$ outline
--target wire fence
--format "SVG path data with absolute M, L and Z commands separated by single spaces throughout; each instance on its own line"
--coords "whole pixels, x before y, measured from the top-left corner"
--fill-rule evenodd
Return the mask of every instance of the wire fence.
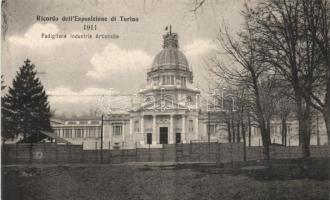
M 191 142 L 187 144 L 165 144 L 160 148 L 146 148 L 124 149 L 104 149 L 84 150 L 82 145 L 78 145 L 64 144 L 62 145 L 50 143 L 24 144 L 8 144 L 2 145 L 2 164 L 28 164 L 37 163 L 41 164 L 62 163 L 110 164 L 126 163 L 131 162 L 196 162 L 219 163 L 239 162 L 253 160 L 264 160 L 263 147 L 246 147 L 245 151 L 242 143 L 220 143 L 216 142 L 204 143 L 199 143 Z M 271 159 L 283 159 L 298 158 L 302 157 L 302 150 L 300 147 L 270 146 Z M 310 146 L 311 157 L 330 157 L 330 145 L 324 146 Z

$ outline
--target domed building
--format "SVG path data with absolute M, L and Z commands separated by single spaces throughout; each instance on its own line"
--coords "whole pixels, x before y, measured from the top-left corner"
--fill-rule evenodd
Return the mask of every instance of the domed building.
M 99 144 L 101 135 L 103 135 L 103 147 L 108 148 L 162 147 L 162 144 L 187 143 L 193 140 L 208 140 L 207 125 L 210 125 L 206 113 L 202 113 L 200 107 L 200 93 L 199 89 L 193 86 L 193 72 L 186 57 L 179 49 L 178 35 L 170 31 L 163 36 L 163 41 L 162 50 L 155 57 L 152 64 L 147 71 L 147 84 L 145 88 L 140 90 L 139 94 L 140 100 L 137 104 L 132 103 L 131 108 L 120 112 L 112 112 L 104 117 L 103 124 L 99 120 L 98 130 L 94 137 L 84 137 L 89 135 L 90 129 L 89 125 L 97 119 L 91 119 L 82 121 L 76 120 L 66 121 L 59 125 L 53 126 L 58 136 L 62 137 L 73 143 L 79 144 L 83 143 L 85 148 L 95 148 L 95 142 Z M 79 138 L 73 136 L 78 131 L 83 132 Z M 73 133 L 71 135 L 65 132 Z
M 197 139 L 198 129 L 198 122 L 199 106 L 198 104 L 200 91 L 193 87 L 193 73 L 188 63 L 186 56 L 179 50 L 178 35 L 170 32 L 163 36 L 163 49 L 156 55 L 152 64 L 147 73 L 147 87 L 140 91 L 140 95 L 144 97 L 144 100 L 138 109 L 130 112 L 131 119 L 135 125 L 139 123 L 139 127 L 134 129 L 135 140 L 141 145 L 149 144 L 155 146 L 162 144 L 185 143 L 190 140 Z
M 106 114 L 102 121 L 100 116 L 96 117 L 78 118 L 52 121 L 52 126 L 57 137 L 61 138 L 66 142 L 77 144 L 83 144 L 84 149 L 93 149 L 101 147 L 101 141 L 103 141 L 103 149 L 109 149 L 156 148 L 160 148 L 164 144 L 184 143 L 210 141 L 217 141 L 223 143 L 228 142 L 229 136 L 227 129 L 228 124 L 225 124 L 223 119 L 224 115 L 220 112 L 206 112 L 204 105 L 201 109 L 200 98 L 200 90 L 193 86 L 193 72 L 185 55 L 180 51 L 178 39 L 178 35 L 170 31 L 163 36 L 163 42 L 162 49 L 156 56 L 146 75 L 147 83 L 146 87 L 139 92 L 136 96 L 140 98 L 124 98 L 120 95 L 117 100 L 112 97 L 111 105 L 120 103 L 120 109 L 106 108 L 107 111 L 111 110 L 110 114 Z M 272 122 L 271 134 L 273 142 L 281 140 L 280 134 L 281 122 L 276 120 Z M 258 127 L 251 126 L 252 145 L 256 145 L 260 144 L 260 131 Z M 288 126 L 288 133 L 298 135 L 298 122 L 293 120 L 287 122 Z M 324 124 L 322 130 L 326 139 Z

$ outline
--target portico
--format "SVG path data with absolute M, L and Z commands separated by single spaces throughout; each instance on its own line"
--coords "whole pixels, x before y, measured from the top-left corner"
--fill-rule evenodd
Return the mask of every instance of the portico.
M 170 113 L 144 113 L 140 115 L 140 132 L 138 133 L 140 137 L 139 143 L 142 145 L 148 144 L 153 145 L 163 144 L 186 143 L 186 114 Z M 131 119 L 131 123 L 133 123 L 133 119 Z

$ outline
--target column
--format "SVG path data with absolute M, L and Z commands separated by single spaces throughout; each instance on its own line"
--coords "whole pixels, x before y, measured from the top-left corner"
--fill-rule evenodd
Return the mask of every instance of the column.
M 200 140 L 199 133 L 199 129 L 198 124 L 199 126 L 198 122 L 199 124 L 198 120 L 198 116 L 196 116 L 195 121 L 195 130 L 194 128 L 195 132 L 195 139 Z
M 129 138 L 128 136 L 129 140 L 129 144 L 131 144 L 135 143 L 135 140 L 133 136 L 133 120 L 134 119 L 130 118 L 129 133 Z
M 134 119 L 130 118 L 130 127 L 129 125 L 130 131 L 129 129 L 130 137 L 132 135 L 133 131 L 133 120 Z
M 140 125 L 141 125 L 140 129 L 141 127 L 140 132 L 140 144 L 144 144 L 144 136 L 145 138 L 144 131 L 144 117 L 142 114 L 141 116 Z
M 125 142 L 125 134 L 126 130 L 125 132 L 126 124 L 127 123 L 123 123 L 122 126 L 122 141 Z
M 156 124 L 156 115 L 153 115 L 153 127 L 152 132 L 153 130 L 152 135 L 152 144 L 157 144 L 157 135 L 156 131 L 157 133 Z
M 113 142 L 112 138 L 113 140 L 113 128 L 112 124 L 109 124 L 108 128 L 109 132 L 108 130 L 109 136 L 109 141 Z M 98 129 L 94 130 L 97 131 L 97 130 Z
M 173 115 L 170 115 L 170 121 L 169 136 L 169 144 L 173 144 L 174 143 L 174 139 L 173 126 Z
M 182 131 L 181 135 L 182 133 L 181 139 L 182 137 L 182 143 L 186 143 L 186 127 L 185 123 L 186 125 L 185 121 L 186 121 L 185 115 L 182 115 Z

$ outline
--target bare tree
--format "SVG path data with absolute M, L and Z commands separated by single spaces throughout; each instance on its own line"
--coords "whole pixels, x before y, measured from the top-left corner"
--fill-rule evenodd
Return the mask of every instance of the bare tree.
M 320 53 L 320 59 L 321 63 L 319 63 L 317 77 L 314 83 L 312 88 L 306 87 L 304 84 L 303 90 L 307 99 L 310 95 L 311 99 L 311 105 L 322 113 L 325 121 L 327 131 L 328 139 L 328 144 L 330 144 L 330 5 L 329 1 L 325 0 L 314 0 L 310 1 L 304 0 L 302 3 L 302 14 L 304 21 L 304 31 L 306 39 L 307 39 L 317 46 L 317 52 Z
M 262 57 L 263 61 L 267 63 L 289 83 L 290 83 L 293 90 L 299 124 L 299 140 L 303 148 L 303 153 L 304 157 L 308 157 L 310 153 L 309 151 L 311 124 L 311 111 L 312 99 L 311 94 L 315 89 L 320 80 L 321 74 L 319 68 L 322 63 L 320 57 L 320 53 L 315 40 L 311 40 L 308 31 L 308 19 L 305 18 L 303 13 L 306 5 L 313 1 L 289 0 L 283 0 L 275 1 L 269 0 L 260 4 L 254 9 L 247 10 L 253 28 L 256 32 L 257 36 L 258 52 Z
M 264 154 L 266 159 L 270 159 L 269 147 L 270 143 L 270 130 L 269 132 L 270 125 L 271 111 L 269 101 L 272 101 L 271 95 L 273 86 L 269 78 L 272 73 L 265 64 L 261 62 L 259 56 L 257 53 L 255 34 L 249 23 L 249 19 L 246 19 L 244 29 L 245 30 L 238 35 L 238 40 L 233 39 L 227 28 L 221 30 L 218 36 L 218 40 L 225 52 L 238 66 L 238 67 L 229 66 L 225 64 L 217 59 L 214 59 L 215 67 L 211 71 L 220 78 L 226 80 L 234 85 L 244 85 L 248 89 L 246 90 L 250 95 L 254 114 L 253 117 L 257 121 L 261 131 L 261 135 L 264 148 Z M 245 17 L 249 17 L 246 14 Z

